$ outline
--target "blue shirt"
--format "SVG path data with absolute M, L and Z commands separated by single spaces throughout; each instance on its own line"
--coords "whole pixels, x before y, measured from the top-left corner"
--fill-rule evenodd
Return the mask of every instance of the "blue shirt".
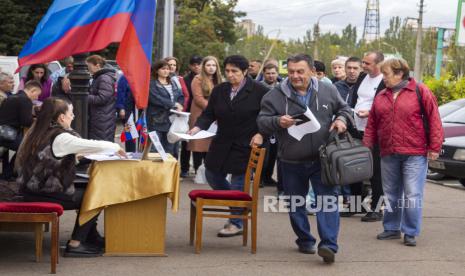
M 288 85 L 290 89 L 290 91 L 296 95 L 296 96 L 300 101 L 300 102 L 306 106 L 310 106 L 310 102 L 309 102 L 312 95 L 313 90 L 316 89 L 316 84 L 313 78 L 311 78 L 309 87 L 308 87 L 306 95 L 302 95 L 295 90 L 290 81 L 288 81 Z

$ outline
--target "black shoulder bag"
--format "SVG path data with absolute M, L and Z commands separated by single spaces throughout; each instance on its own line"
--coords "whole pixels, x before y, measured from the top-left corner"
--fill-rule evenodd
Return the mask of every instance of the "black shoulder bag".
M 429 136 L 430 132 L 429 123 L 426 117 L 426 114 L 424 106 L 422 100 L 422 96 L 419 89 L 418 85 L 417 83 L 415 90 L 418 100 L 420 106 L 423 124 L 424 130 L 425 130 L 426 138 L 427 143 L 429 143 Z

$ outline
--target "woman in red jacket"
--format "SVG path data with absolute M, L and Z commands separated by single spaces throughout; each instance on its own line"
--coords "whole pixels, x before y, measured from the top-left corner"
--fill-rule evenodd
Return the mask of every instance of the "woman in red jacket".
M 399 239 L 404 232 L 404 244 L 411 247 L 416 245 L 415 237 L 419 235 L 422 217 L 422 201 L 427 169 L 427 159 L 436 159 L 439 154 L 443 139 L 443 131 L 436 100 L 433 94 L 425 85 L 416 83 L 414 79 L 409 77 L 409 66 L 405 60 L 396 58 L 385 60 L 381 67 L 386 88 L 375 97 L 374 102 L 369 114 L 368 122 L 363 141 L 366 146 L 371 147 L 376 143 L 380 145 L 381 157 L 382 182 L 384 193 L 387 199 L 385 216 L 383 221 L 384 231 L 376 237 L 380 240 Z

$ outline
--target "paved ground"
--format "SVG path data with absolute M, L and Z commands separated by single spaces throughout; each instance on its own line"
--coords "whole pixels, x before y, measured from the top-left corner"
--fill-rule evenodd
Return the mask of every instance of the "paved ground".
M 361 223 L 359 217 L 343 218 L 341 222 L 340 239 L 340 250 L 334 265 L 325 265 L 317 255 L 306 255 L 298 253 L 294 244 L 295 237 L 291 230 L 287 214 L 259 212 L 258 253 L 252 256 L 249 247 L 241 247 L 241 237 L 222 239 L 216 237 L 216 232 L 225 222 L 220 219 L 208 219 L 204 226 L 203 250 L 199 255 L 193 253 L 193 248 L 188 245 L 188 205 L 187 194 L 190 190 L 200 187 L 189 181 L 183 181 L 181 191 L 181 204 L 179 213 L 168 212 L 166 250 L 169 257 L 105 257 L 86 259 L 61 258 L 57 273 L 64 275 L 246 275 L 411 275 L 465 275 L 465 188 L 451 184 L 455 188 L 431 183 L 426 184 L 423 231 L 415 248 L 405 247 L 399 240 L 389 241 L 379 241 L 374 238 L 382 229 L 381 223 Z M 32 233 L 0 233 L 0 275 L 46 275 L 49 271 L 48 255 L 49 247 L 49 239 L 47 234 L 44 246 L 44 260 L 40 263 L 34 263 L 34 245 Z M 73 211 L 67 211 L 62 219 L 60 238 L 63 245 L 69 237 L 75 216 Z M 272 195 L 276 192 L 272 187 L 261 189 L 261 195 Z M 310 216 L 311 225 L 315 226 L 315 216 Z M 316 235 L 316 227 L 312 227 L 312 232 Z

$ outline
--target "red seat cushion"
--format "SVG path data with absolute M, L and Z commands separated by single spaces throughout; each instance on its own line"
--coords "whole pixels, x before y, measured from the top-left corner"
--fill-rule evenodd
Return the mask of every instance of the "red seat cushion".
M 60 205 L 55 203 L 41 202 L 0 202 L 0 212 L 24 213 L 49 213 L 56 212 L 59 217 L 63 214 L 63 207 Z
M 248 194 L 244 192 L 236 190 L 193 190 L 187 195 L 191 198 L 190 199 L 194 201 L 198 198 L 210 199 L 227 200 L 252 201 L 252 197 Z

